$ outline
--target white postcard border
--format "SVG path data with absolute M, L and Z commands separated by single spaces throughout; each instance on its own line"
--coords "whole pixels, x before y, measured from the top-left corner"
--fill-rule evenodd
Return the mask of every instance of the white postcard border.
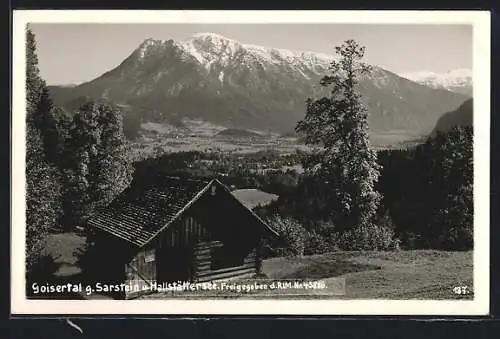
M 203 314 L 319 315 L 487 315 L 489 311 L 489 290 L 490 274 L 489 253 L 490 129 L 490 13 L 486 11 L 184 11 L 80 10 L 15 10 L 13 14 L 13 58 L 12 137 L 11 272 L 11 311 L 13 315 L 74 314 Z M 26 23 L 44 23 L 230 23 L 234 24 L 253 23 L 316 23 L 445 24 L 473 24 L 474 144 L 474 300 L 461 301 L 409 300 L 219 300 L 27 300 L 25 294 L 25 141 L 25 29 Z

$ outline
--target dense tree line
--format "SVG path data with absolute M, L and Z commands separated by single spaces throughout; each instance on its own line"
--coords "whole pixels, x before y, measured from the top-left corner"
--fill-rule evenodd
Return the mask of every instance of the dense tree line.
M 380 169 L 380 176 L 375 188 L 383 197 L 374 219 L 373 234 L 393 235 L 406 248 L 468 249 L 472 248 L 473 211 L 472 186 L 472 127 L 461 127 L 444 134 L 433 136 L 421 145 L 399 150 L 385 150 L 377 152 Z M 326 247 L 317 237 L 327 238 L 329 233 L 339 233 L 339 229 L 330 217 L 331 211 L 336 206 L 329 204 L 330 185 L 324 183 L 327 179 L 308 173 L 300 174 L 292 170 L 286 171 L 271 171 L 260 174 L 251 172 L 245 167 L 233 166 L 239 162 L 256 161 L 266 161 L 255 154 L 247 154 L 242 161 L 239 155 L 227 156 L 206 152 L 184 152 L 167 154 L 154 159 L 149 159 L 136 164 L 137 177 L 151 177 L 152 173 L 161 173 L 165 175 L 187 175 L 211 178 L 217 177 L 228 186 L 236 188 L 256 188 L 279 195 L 278 200 L 266 206 L 255 208 L 262 217 L 272 219 L 277 215 L 297 221 L 283 222 L 287 225 L 299 224 L 307 231 L 312 233 L 313 240 L 320 246 Z M 214 161 L 204 165 L 203 160 Z M 304 161 L 311 161 L 311 157 L 307 156 Z M 225 176 L 218 174 L 219 170 L 224 172 Z M 232 162 L 227 157 L 235 157 Z M 313 251 L 306 247 L 306 252 Z
M 442 133 L 428 139 L 424 144 L 405 150 L 382 151 L 379 156 L 384 168 L 379 184 L 379 189 L 384 192 L 384 205 L 395 224 L 397 233 L 405 245 L 410 248 L 421 247 L 447 249 L 471 249 L 473 245 L 473 138 L 472 127 L 455 127 L 450 132 Z
M 384 196 L 377 214 L 377 225 L 387 225 L 385 232 L 394 231 L 394 237 L 402 242 L 401 245 L 408 249 L 425 248 L 452 250 L 467 250 L 473 248 L 473 164 L 472 160 L 473 138 L 471 127 L 456 127 L 452 131 L 429 138 L 425 143 L 408 149 L 379 151 L 378 157 L 382 170 L 376 188 Z M 323 234 L 325 226 L 335 229 L 335 222 L 328 217 L 332 206 L 328 205 L 328 186 L 320 179 L 314 176 L 302 175 L 299 179 L 298 185 L 287 194 L 284 189 L 278 200 L 264 207 L 255 209 L 262 217 L 267 218 L 277 215 L 298 221 L 307 231 Z
M 34 34 L 27 28 L 26 65 L 26 212 L 26 255 L 27 273 L 31 272 L 35 264 L 40 260 L 45 238 L 51 231 L 74 230 L 76 226 L 81 226 L 85 219 L 96 209 L 107 204 L 130 184 L 133 169 L 127 156 L 126 143 L 123 133 L 122 114 L 117 108 L 103 103 L 87 102 L 74 112 L 69 113 L 64 110 L 54 106 L 45 82 L 40 75 Z

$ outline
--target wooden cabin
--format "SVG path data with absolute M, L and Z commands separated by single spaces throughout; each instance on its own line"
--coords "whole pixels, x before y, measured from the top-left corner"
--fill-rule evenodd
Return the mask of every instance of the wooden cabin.
M 88 221 L 90 251 L 94 253 L 95 268 L 99 271 L 97 279 L 105 284 L 118 284 L 123 283 L 136 286 L 139 281 L 143 284 L 177 282 L 206 282 L 255 275 L 260 272 L 262 257 L 262 239 L 278 235 L 251 210 L 244 206 L 230 191 L 227 187 L 217 180 L 196 180 L 191 178 L 163 177 L 146 184 L 134 185 L 105 209 L 92 216 Z M 138 291 L 119 292 L 117 298 L 133 298 L 142 293 Z

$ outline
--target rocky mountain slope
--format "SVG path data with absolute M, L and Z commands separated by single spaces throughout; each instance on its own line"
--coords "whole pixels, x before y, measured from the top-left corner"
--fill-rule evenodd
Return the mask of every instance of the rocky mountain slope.
M 456 126 L 473 126 L 473 99 L 469 99 L 464 103 L 456 110 L 447 113 L 442 116 L 438 121 L 432 133 L 433 136 L 438 132 L 446 132 L 450 130 Z
M 200 119 L 228 127 L 269 131 L 284 133 L 292 131 L 297 121 L 304 116 L 306 98 L 322 96 L 327 92 L 318 84 L 322 76 L 328 73 L 328 65 L 334 57 L 316 53 L 284 50 L 246 44 L 211 33 L 200 33 L 184 41 L 147 39 L 118 66 L 93 80 L 74 87 L 49 87 L 56 103 L 70 110 L 78 106 L 83 97 L 97 98 L 131 107 L 130 112 L 144 121 L 154 121 L 158 122 L 181 118 Z M 372 74 L 362 80 L 360 88 L 369 110 L 369 122 L 373 133 L 398 130 L 406 131 L 410 134 L 430 132 L 441 115 L 459 107 L 469 97 L 442 89 L 433 89 L 406 79 L 379 67 L 374 67 Z

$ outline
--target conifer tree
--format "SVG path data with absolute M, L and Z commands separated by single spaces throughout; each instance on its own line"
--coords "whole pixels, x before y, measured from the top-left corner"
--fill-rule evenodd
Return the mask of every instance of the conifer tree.
M 306 103 L 306 114 L 304 119 L 297 124 L 296 131 L 304 136 L 306 143 L 315 147 L 314 157 L 318 162 L 309 168 L 315 175 L 323 179 L 329 193 L 327 205 L 330 209 L 329 214 L 338 230 L 348 230 L 370 226 L 376 214 L 381 197 L 374 187 L 379 175 L 376 152 L 371 148 L 369 140 L 367 115 L 367 111 L 358 90 L 359 83 L 362 76 L 370 73 L 370 67 L 361 61 L 366 49 L 353 40 L 347 40 L 340 46 L 336 46 L 337 59 L 332 62 L 330 66 L 331 74 L 324 76 L 319 83 L 330 90 L 330 95 L 314 100 L 308 99 Z
M 65 142 L 64 137 L 66 133 L 62 113 L 55 107 L 51 98 L 45 81 L 41 78 L 38 66 L 38 58 L 36 52 L 36 41 L 33 33 L 28 28 L 27 33 L 27 85 L 31 90 L 27 95 L 28 110 L 35 127 L 39 132 L 41 138 L 46 159 L 49 163 L 59 165 L 63 152 Z
M 34 36 L 28 28 L 27 32 L 26 69 L 26 154 L 25 162 L 26 166 L 26 247 L 27 271 L 28 273 L 40 258 L 43 241 L 50 229 L 56 227 L 61 209 L 60 202 L 60 185 L 56 168 L 49 165 L 45 157 L 41 134 L 36 122 L 37 118 L 43 114 L 39 109 L 43 109 L 42 100 L 44 83 L 39 73 Z
M 43 81 L 40 76 L 38 65 L 38 57 L 36 53 L 36 45 L 35 38 L 31 30 L 28 28 L 26 33 L 27 37 L 26 44 L 26 99 L 27 119 L 32 121 L 40 104 L 43 85 Z

